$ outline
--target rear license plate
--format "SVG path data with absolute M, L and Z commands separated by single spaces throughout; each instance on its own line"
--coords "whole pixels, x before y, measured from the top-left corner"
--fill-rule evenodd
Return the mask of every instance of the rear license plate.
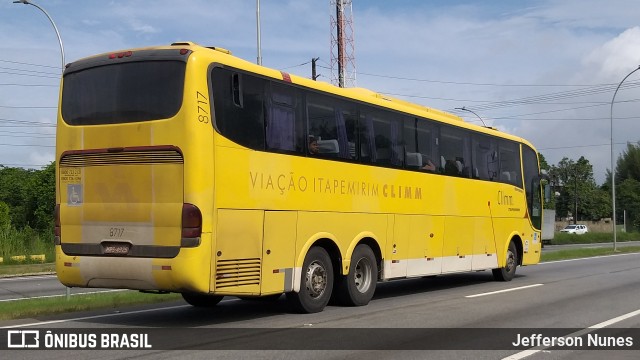
M 108 243 L 104 243 L 102 244 L 103 248 L 103 252 L 104 254 L 113 255 L 127 255 L 130 249 L 131 244 L 127 243 L 123 243 L 119 242 L 118 243 L 110 242 Z

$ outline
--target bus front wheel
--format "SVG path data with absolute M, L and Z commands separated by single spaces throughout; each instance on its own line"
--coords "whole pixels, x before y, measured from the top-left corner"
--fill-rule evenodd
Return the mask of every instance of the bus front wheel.
M 518 253 L 515 245 L 513 241 L 511 241 L 507 250 L 506 263 L 503 268 L 493 269 L 492 272 L 495 280 L 500 281 L 510 281 L 514 278 L 516 270 L 518 263 Z
M 222 300 L 223 296 L 215 295 L 202 294 L 192 293 L 181 293 L 184 300 L 189 304 L 195 307 L 205 307 L 209 308 L 214 307 Z
M 322 311 L 326 306 L 331 296 L 334 278 L 332 262 L 330 257 L 326 251 L 320 247 L 312 247 L 307 254 L 303 263 L 302 274 L 300 281 L 300 288 L 299 292 L 290 292 L 286 294 L 289 302 L 296 311 L 303 313 L 314 313 Z
M 337 293 L 337 298 L 340 303 L 350 306 L 362 306 L 367 305 L 372 298 L 376 288 L 378 268 L 376 258 L 370 247 L 361 243 L 354 250 L 350 264 L 349 273 L 345 276 L 340 276 L 336 287 Z

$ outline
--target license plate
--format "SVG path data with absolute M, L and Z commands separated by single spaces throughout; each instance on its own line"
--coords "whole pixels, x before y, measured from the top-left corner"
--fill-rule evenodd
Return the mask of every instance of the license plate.
M 130 249 L 130 244 L 128 243 L 103 243 L 103 252 L 104 254 L 113 255 L 127 255 Z

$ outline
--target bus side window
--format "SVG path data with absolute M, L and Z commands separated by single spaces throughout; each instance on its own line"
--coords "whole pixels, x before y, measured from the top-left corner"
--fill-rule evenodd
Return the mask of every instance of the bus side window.
M 367 157 L 363 156 L 363 161 L 369 160 L 369 162 L 385 166 L 402 167 L 404 160 L 403 131 L 401 119 L 397 114 L 390 112 L 380 111 L 368 108 L 362 108 L 360 120 L 363 125 L 361 129 L 360 137 L 361 143 L 361 151 L 367 154 Z
M 454 176 L 458 176 L 468 178 L 471 174 L 470 162 L 470 134 L 466 131 L 448 126 L 441 126 L 441 140 L 440 151 L 441 157 L 444 161 L 444 170 L 444 174 Z
M 240 108 L 244 107 L 243 106 L 243 97 L 240 74 L 236 73 L 235 72 L 232 76 L 232 93 L 233 101 L 234 105 Z
M 271 88 L 266 100 L 266 145 L 269 150 L 296 151 L 300 149 L 297 143 L 297 131 L 296 101 L 295 90 L 275 83 L 271 83 Z
M 354 125 L 348 126 L 350 122 L 352 123 L 355 116 L 355 111 L 345 102 L 327 96 L 311 93 L 307 93 L 307 119 L 308 137 L 312 137 L 317 140 L 318 148 L 318 156 L 337 157 L 345 159 L 353 159 L 355 155 L 350 150 L 350 141 L 354 140 L 355 135 L 349 135 L 349 127 L 354 131 Z
M 211 73 L 212 103 L 212 110 L 216 128 L 222 135 L 239 144 L 255 150 L 264 150 L 265 145 L 264 120 L 264 95 L 266 81 L 255 76 L 238 72 L 234 72 L 223 68 L 214 68 Z
M 472 157 L 473 163 L 472 178 L 491 181 L 497 181 L 498 173 L 498 160 L 497 145 L 495 140 L 489 136 L 474 134 L 472 141 Z
M 522 180 L 520 177 L 520 157 L 519 144 L 505 140 L 500 140 L 499 145 L 499 162 L 500 166 L 499 173 L 499 181 L 515 185 L 515 186 L 522 187 Z

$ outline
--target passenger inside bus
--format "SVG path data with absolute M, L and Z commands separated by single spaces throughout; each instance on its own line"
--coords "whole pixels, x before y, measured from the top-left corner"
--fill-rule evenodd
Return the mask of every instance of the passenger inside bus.
M 319 147 L 317 138 L 311 135 L 309 137 L 309 141 L 308 148 L 309 154 L 313 155 L 317 155 L 319 152 Z

